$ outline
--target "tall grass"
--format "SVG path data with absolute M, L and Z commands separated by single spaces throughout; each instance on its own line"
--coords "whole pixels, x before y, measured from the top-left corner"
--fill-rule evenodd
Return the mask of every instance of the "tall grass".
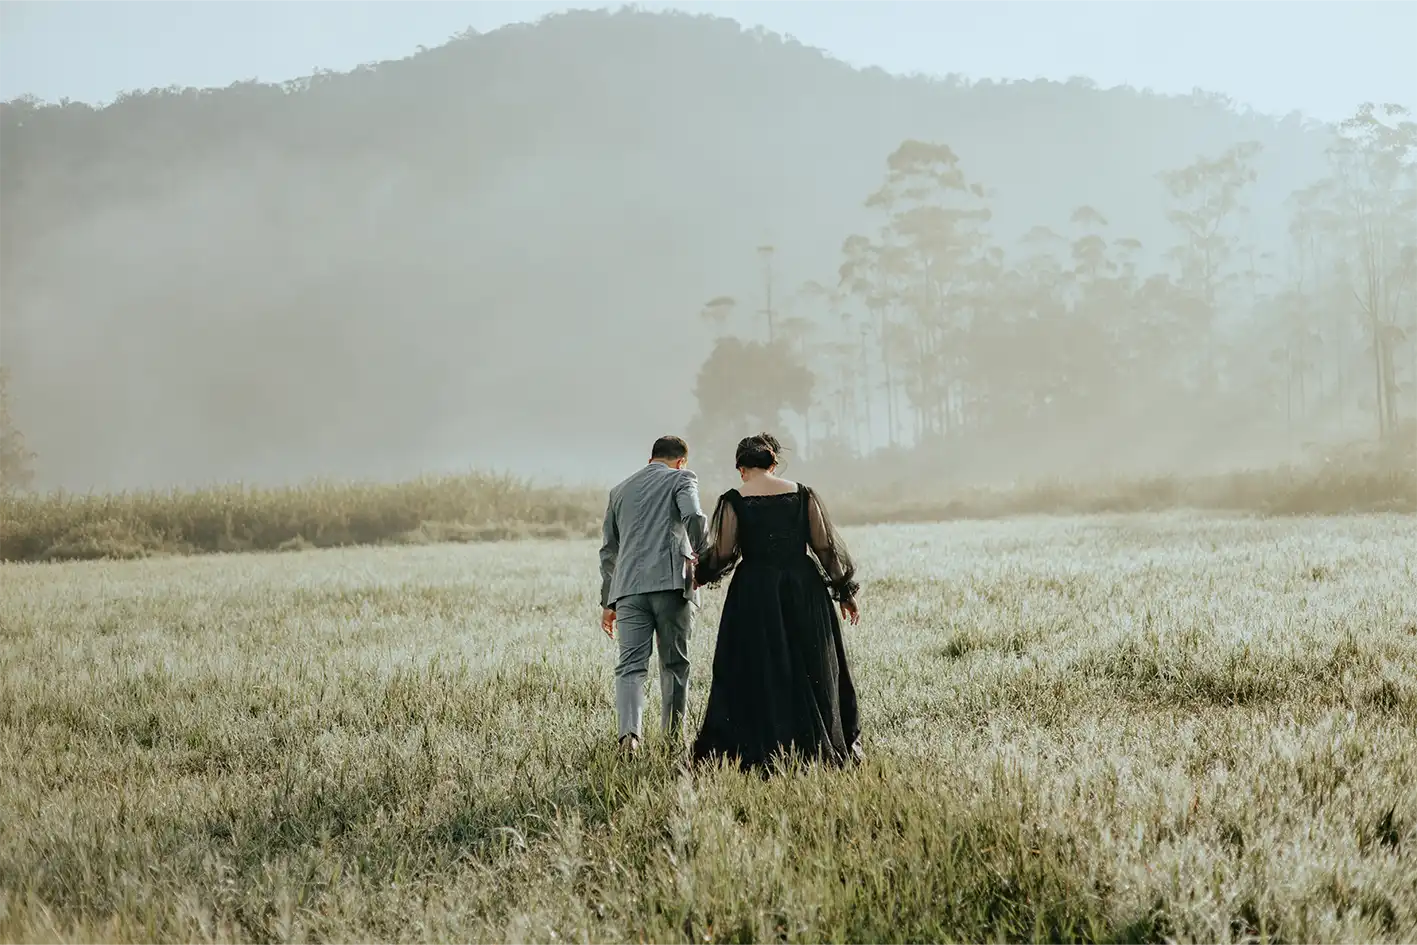
M 292 550 L 314 547 L 577 537 L 597 534 L 605 500 L 604 489 L 540 488 L 507 476 L 427 477 L 396 484 L 315 482 L 297 487 L 264 489 L 235 486 L 189 491 L 85 495 L 0 496 L 0 561 L 51 561 L 217 552 Z M 933 522 L 1039 514 L 1089 514 L 1192 509 L 1274 515 L 1341 514 L 1363 512 L 1417 513 L 1417 456 L 1411 462 L 1334 463 L 1194 478 L 1164 477 L 1089 482 L 1039 481 L 1000 487 L 957 487 L 933 480 L 891 485 L 871 481 L 831 492 L 832 511 L 846 524 Z
M 1334 515 L 1365 513 L 1417 514 L 1417 466 L 1339 465 L 1288 467 L 1195 477 L 1155 476 L 1123 480 L 1087 482 L 1052 480 L 1006 488 L 972 487 L 948 491 L 908 485 L 859 489 L 845 493 L 838 501 L 842 520 L 857 524 L 988 519 L 1020 515 L 1065 515 L 1148 512 L 1184 509 L 1269 516 Z
M 315 482 L 288 488 L 222 487 L 202 490 L 111 494 L 23 496 L 0 499 L 0 560 L 29 561 L 140 557 L 151 554 L 291 550 L 312 547 L 453 541 L 481 541 L 520 537 L 560 538 L 584 535 L 597 527 L 604 500 L 600 493 L 536 487 L 509 476 L 472 475 L 455 477 L 427 477 L 395 484 Z

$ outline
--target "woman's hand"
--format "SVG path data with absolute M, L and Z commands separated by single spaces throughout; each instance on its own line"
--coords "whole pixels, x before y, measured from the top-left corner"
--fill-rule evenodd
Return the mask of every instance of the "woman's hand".
M 860 612 L 859 607 L 854 600 L 841 602 L 840 607 L 842 617 L 846 620 L 853 626 L 858 625 L 860 618 Z

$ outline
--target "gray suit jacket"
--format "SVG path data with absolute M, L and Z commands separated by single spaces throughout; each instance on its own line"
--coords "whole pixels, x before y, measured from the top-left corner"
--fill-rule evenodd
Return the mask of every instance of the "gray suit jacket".
M 694 588 L 690 556 L 708 550 L 708 519 L 701 509 L 696 476 L 691 470 L 675 470 L 653 461 L 611 489 L 603 527 L 603 541 L 600 553 L 602 607 L 613 607 L 623 596 L 677 589 L 696 605 L 698 594 Z

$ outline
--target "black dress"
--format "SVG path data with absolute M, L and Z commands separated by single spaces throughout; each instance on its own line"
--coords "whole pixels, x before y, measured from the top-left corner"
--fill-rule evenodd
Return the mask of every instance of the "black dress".
M 768 764 L 777 754 L 790 754 L 837 764 L 861 759 L 857 697 L 848 669 L 840 622 L 834 602 L 853 601 L 858 588 L 854 565 L 814 492 L 801 484 L 796 492 L 770 496 L 744 496 L 734 489 L 720 497 L 711 526 L 713 544 L 697 563 L 696 578 L 701 585 L 712 585 L 736 569 L 724 601 L 713 665 L 713 675 L 704 721 L 692 749 L 695 761 L 727 756 L 745 768 Z

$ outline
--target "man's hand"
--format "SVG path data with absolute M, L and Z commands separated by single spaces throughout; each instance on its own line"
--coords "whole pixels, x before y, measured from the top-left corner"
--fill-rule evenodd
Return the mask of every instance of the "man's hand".
M 840 608 L 843 619 L 847 619 L 852 626 L 856 626 L 859 622 L 860 618 L 859 606 L 853 601 L 848 601 L 840 603 Z
M 612 608 L 602 608 L 601 629 L 610 639 L 614 639 L 616 618 L 616 611 Z

